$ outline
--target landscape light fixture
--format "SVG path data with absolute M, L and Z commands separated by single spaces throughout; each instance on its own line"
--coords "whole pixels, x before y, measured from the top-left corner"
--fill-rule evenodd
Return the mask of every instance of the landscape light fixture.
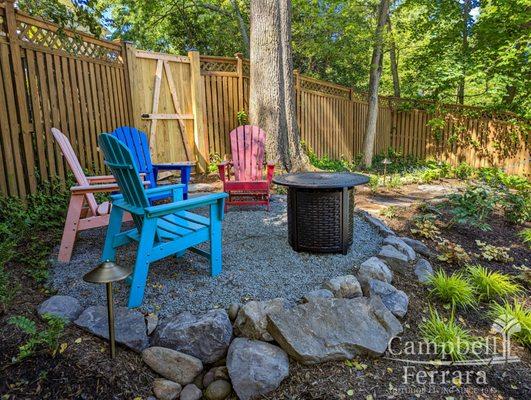
M 112 282 L 120 281 L 128 277 L 132 271 L 126 268 L 120 266 L 109 260 L 106 260 L 98 265 L 98 266 L 83 276 L 83 280 L 90 283 L 106 283 L 108 319 L 108 323 L 111 359 L 115 358 L 116 351 L 115 348 L 114 312 L 113 305 Z
M 383 164 L 384 168 L 384 185 L 386 184 L 387 166 L 388 165 L 392 164 L 392 163 L 391 159 L 390 161 L 387 157 L 383 159 L 381 163 Z

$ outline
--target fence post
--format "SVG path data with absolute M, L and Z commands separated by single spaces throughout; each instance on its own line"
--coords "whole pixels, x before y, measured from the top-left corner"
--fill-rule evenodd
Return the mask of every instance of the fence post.
M 295 84 L 295 89 L 296 111 L 296 118 L 298 125 L 299 130 L 299 134 L 302 139 L 302 130 L 301 132 L 302 124 L 302 117 L 301 113 L 302 109 L 302 103 L 301 105 L 302 96 L 301 89 L 300 74 L 298 70 L 296 69 L 295 68 L 293 72 Z
M 243 77 L 243 54 L 241 53 L 236 53 L 235 56 L 237 60 L 238 89 L 238 111 L 243 111 L 244 109 L 244 100 Z
M 132 42 L 126 41 L 122 41 L 122 55 L 124 66 L 124 71 L 126 90 L 126 99 L 128 111 L 129 123 L 133 126 L 137 126 L 135 119 L 134 105 L 133 92 L 132 82 L 134 74 L 134 64 L 136 60 L 135 55 L 135 50 L 134 46 Z
M 9 42 L 14 84 L 15 84 L 16 99 L 18 103 L 20 131 L 22 135 L 26 167 L 26 173 L 28 178 L 30 193 L 35 193 L 37 187 L 35 173 L 35 165 L 27 101 L 26 101 L 24 68 L 23 70 L 22 59 L 17 31 L 16 12 L 14 8 L 14 4 L 15 0 L 6 0 L 5 17 L 6 21 L 7 35 Z M 25 188 L 21 184 L 19 187 L 19 194 L 23 199 L 26 194 Z M 16 138 L 13 131 L 12 136 L 14 140 L 18 140 L 18 134 Z
M 200 56 L 199 52 L 195 51 L 191 51 L 187 53 L 190 60 L 191 82 L 191 91 L 192 109 L 194 117 L 194 146 L 197 159 L 197 167 L 199 171 L 206 172 L 209 163 L 208 140 L 208 136 L 205 115 L 205 99 L 204 84 L 201 77 Z

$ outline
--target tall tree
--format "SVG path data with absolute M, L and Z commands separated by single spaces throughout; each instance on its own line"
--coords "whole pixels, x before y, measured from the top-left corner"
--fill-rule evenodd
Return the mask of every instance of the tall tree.
M 309 165 L 308 159 L 301 147 L 296 119 L 295 98 L 293 79 L 293 67 L 291 49 L 291 0 L 252 0 L 250 9 L 251 33 L 250 37 L 251 51 L 250 58 L 251 62 L 250 85 L 249 116 L 251 122 L 263 128 L 267 132 L 266 149 L 268 159 L 273 160 L 289 171 L 298 171 L 307 169 Z
M 396 46 L 393 32 L 392 28 L 390 14 L 387 20 L 387 27 L 389 38 L 389 49 L 390 65 L 392 77 L 393 85 L 393 93 L 395 97 L 401 97 L 400 90 L 400 84 L 398 70 L 398 61 L 396 51 Z
M 465 96 L 465 83 L 466 79 L 467 69 L 469 54 L 469 49 L 468 36 L 469 38 L 470 13 L 472 5 L 472 0 L 463 0 L 462 9 L 463 9 L 462 34 L 462 47 L 461 74 L 458 85 L 457 98 L 457 102 L 460 104 L 464 104 Z
M 375 29 L 373 50 L 371 60 L 369 84 L 368 103 L 368 109 L 366 121 L 365 132 L 363 147 L 363 162 L 366 167 L 372 166 L 372 160 L 374 152 L 374 146 L 376 134 L 376 126 L 378 114 L 378 94 L 382 65 L 382 53 L 384 28 L 388 16 L 389 8 L 389 0 L 381 0 L 378 8 L 376 29 Z

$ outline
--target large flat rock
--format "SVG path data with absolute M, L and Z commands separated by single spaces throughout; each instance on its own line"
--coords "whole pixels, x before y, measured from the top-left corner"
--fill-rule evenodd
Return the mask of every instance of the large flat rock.
M 166 320 L 160 324 L 154 332 L 153 341 L 154 345 L 173 349 L 195 357 L 207 364 L 214 363 L 224 357 L 229 346 L 233 334 L 232 325 L 225 310 L 218 309 L 199 315 L 195 315 L 188 312 L 184 312 Z
M 310 364 L 333 360 L 350 359 L 359 354 L 380 355 L 386 351 L 390 338 L 402 332 L 402 326 L 393 314 L 384 305 L 379 297 L 368 299 L 363 297 L 351 299 L 321 299 L 317 298 L 308 303 L 268 315 L 268 330 L 280 346 L 289 354 L 297 360 L 306 364 Z
M 138 311 L 130 309 L 126 307 L 117 307 L 115 310 L 115 338 L 117 342 L 137 351 L 141 351 L 148 346 L 149 342 L 146 330 L 146 323 L 143 314 Z M 91 306 L 84 310 L 79 317 L 74 323 L 79 326 L 96 335 L 109 340 L 107 307 L 101 306 Z

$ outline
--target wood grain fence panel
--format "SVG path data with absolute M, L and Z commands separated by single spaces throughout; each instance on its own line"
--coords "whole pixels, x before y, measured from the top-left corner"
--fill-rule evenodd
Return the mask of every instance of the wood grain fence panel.
M 17 117 L 17 113 L 16 98 L 13 83 L 11 76 L 11 70 L 9 60 L 10 59 L 8 47 L 3 45 L 0 49 L 2 74 L 7 78 L 3 80 L 6 106 L 5 107 L 5 121 L 9 121 L 9 130 L 10 134 L 3 139 L 8 152 L 12 152 L 14 160 L 13 168 L 14 168 L 13 174 L 15 175 L 17 184 L 13 189 L 12 195 L 24 198 L 27 192 L 25 178 L 25 173 L 21 157 L 22 153 L 20 143 L 20 126 Z
M 35 133 L 35 142 L 37 149 L 36 155 L 40 178 L 44 180 L 49 180 L 48 172 L 47 159 L 45 147 L 46 147 L 45 128 L 43 127 L 44 121 L 44 117 L 42 111 L 42 100 L 38 84 L 38 74 L 36 69 L 35 54 L 32 50 L 26 50 L 27 70 L 27 75 L 29 83 L 29 89 L 32 94 L 30 98 L 31 104 L 31 121 L 33 125 Z

